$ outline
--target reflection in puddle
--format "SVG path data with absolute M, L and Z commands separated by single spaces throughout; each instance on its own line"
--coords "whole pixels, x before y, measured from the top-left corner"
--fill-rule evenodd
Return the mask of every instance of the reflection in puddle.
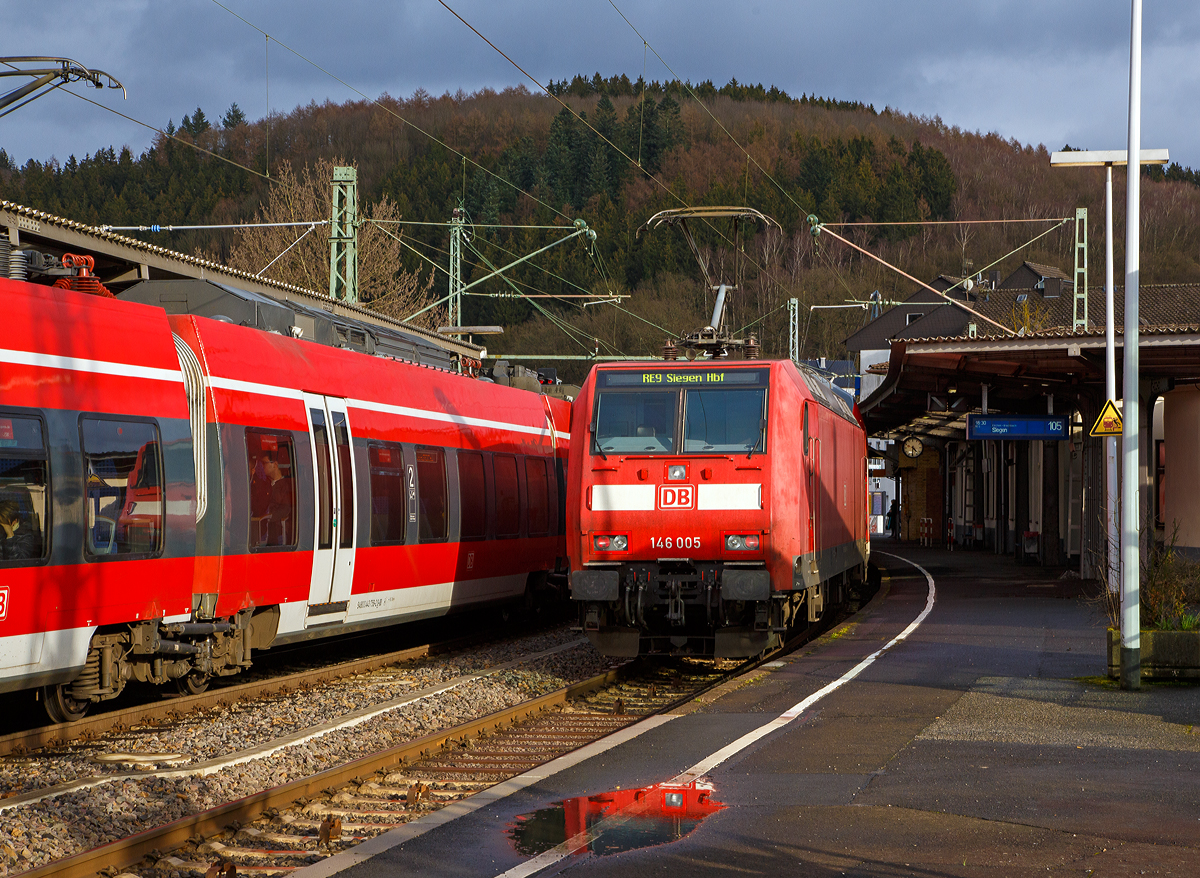
M 532 813 L 520 816 L 506 831 L 518 853 L 534 857 L 571 840 L 572 853 L 592 852 L 598 855 L 605 855 L 677 841 L 687 835 L 707 816 L 726 806 L 712 799 L 713 785 L 705 779 L 685 784 L 662 783 L 640 789 L 620 790 L 565 800 Z

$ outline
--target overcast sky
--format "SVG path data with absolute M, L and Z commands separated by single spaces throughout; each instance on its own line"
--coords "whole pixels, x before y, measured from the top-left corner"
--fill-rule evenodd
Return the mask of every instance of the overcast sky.
M 446 0 L 449 5 L 541 83 L 582 73 L 666 79 L 761 82 L 787 91 L 861 101 L 920 115 L 939 115 L 946 123 L 1058 149 L 1065 143 L 1093 150 L 1127 147 L 1130 3 L 1107 0 L 723 0 L 545 0 Z M 359 97 L 336 77 L 368 96 L 409 96 L 419 87 L 435 94 L 532 83 L 435 0 L 317 2 L 313 0 L 222 0 L 228 8 L 322 67 L 325 73 L 271 41 L 268 78 L 263 35 L 211 0 L 43 0 L 8 8 L 0 38 L 0 55 L 62 55 L 113 74 L 129 89 L 127 101 L 115 90 L 73 89 L 143 123 L 163 127 L 200 107 L 214 123 L 235 101 L 252 120 L 306 103 Z M 1200 169 L 1200 4 L 1194 0 L 1150 0 L 1144 7 L 1142 146 L 1170 148 L 1172 160 Z M 16 160 L 82 157 L 102 147 L 129 145 L 138 155 L 151 143 L 150 130 L 58 91 L 0 119 L 0 145 Z M 28 80 L 2 77 L 0 94 Z M 618 8 L 650 43 L 648 54 Z

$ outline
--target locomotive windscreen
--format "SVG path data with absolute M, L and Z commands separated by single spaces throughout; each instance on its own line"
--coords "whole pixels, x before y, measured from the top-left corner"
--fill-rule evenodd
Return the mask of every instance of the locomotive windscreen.
M 766 393 L 769 371 L 760 369 L 662 370 L 663 369 L 601 371 L 597 376 L 596 407 L 594 421 L 594 453 L 643 454 L 715 453 L 762 451 L 765 440 Z

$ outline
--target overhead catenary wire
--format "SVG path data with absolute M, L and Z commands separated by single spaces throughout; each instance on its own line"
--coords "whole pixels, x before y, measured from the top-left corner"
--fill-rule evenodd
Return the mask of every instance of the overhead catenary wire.
M 665 67 L 726 135 L 745 155 L 749 163 L 753 162 L 756 168 L 795 206 L 804 210 L 803 206 L 798 203 L 789 191 L 776 180 L 727 129 L 711 110 L 679 76 L 655 49 L 650 49 Z M 1058 222 L 1047 234 L 1072 218 L 1031 218 L 1029 219 L 997 220 L 964 220 L 866 223 L 821 223 L 820 228 L 847 225 L 940 225 L 1021 222 Z M 949 301 L 954 300 L 902 271 L 885 260 L 832 232 L 829 234 L 907 278 L 936 293 Z M 609 0 L 611 6 L 648 48 L 648 41 L 616 4 L 614 0 Z M 963 306 L 967 310 L 984 320 L 997 326 L 1007 332 L 1013 331 Z M 1039 236 L 1023 246 L 1027 246 L 1042 236 Z M 993 265 L 1003 260 L 997 260 Z
M 343 79 L 276 37 L 269 38 L 289 52 L 331 78 L 364 100 L 418 132 L 478 169 L 546 208 L 553 213 L 568 220 L 573 219 L 557 208 L 532 194 L 506 178 L 496 173 L 440 139 L 379 101 L 369 96 Z M 212 0 L 213 3 L 251 28 L 267 37 L 267 32 L 262 28 L 217 0 Z
M 151 231 L 156 232 L 167 231 L 256 228 L 317 226 L 330 224 L 331 220 L 316 220 L 314 221 L 280 222 L 253 222 L 221 224 L 175 225 L 176 224 L 156 225 L 123 226 L 103 225 L 98 227 L 103 231 Z
M 441 5 L 535 85 L 555 101 L 575 119 L 586 127 L 623 158 L 641 171 L 646 178 L 677 202 L 686 207 L 692 207 L 676 191 L 642 167 L 640 160 L 636 160 L 623 150 L 597 129 L 583 116 L 529 73 L 519 64 L 484 35 L 443 0 L 437 0 Z M 722 239 L 736 249 L 736 243 L 707 220 L 703 222 Z M 741 256 L 761 271 L 763 267 L 742 253 Z M 656 51 L 656 57 L 662 60 Z M 646 79 L 643 75 L 643 86 Z
M 983 315 L 969 307 L 963 302 L 955 299 L 936 289 L 929 284 L 919 280 L 906 272 L 860 246 L 843 237 L 818 225 L 817 227 L 831 236 L 869 257 L 878 261 L 907 279 L 917 284 L 938 296 L 970 313 L 979 319 L 994 326 L 1011 335 L 1017 335 L 1015 331 L 994 320 Z
M 65 92 L 78 99 L 115 114 L 131 122 L 154 132 L 168 139 L 189 147 L 256 176 L 272 182 L 278 181 L 261 172 L 205 148 L 191 141 L 177 137 L 153 125 L 141 121 L 133 117 L 77 93 L 68 88 L 64 88 Z
M 822 227 L 871 226 L 961 225 L 986 224 L 1032 223 L 1051 222 L 1060 223 L 1075 219 L 1072 217 L 1054 217 L 1050 218 L 1021 218 L 965 220 L 961 219 L 949 220 L 893 221 L 882 222 L 864 221 L 822 223 Z

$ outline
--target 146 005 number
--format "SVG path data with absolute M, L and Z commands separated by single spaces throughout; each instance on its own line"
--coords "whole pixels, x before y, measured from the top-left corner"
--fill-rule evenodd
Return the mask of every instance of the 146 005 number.
M 656 549 L 699 549 L 701 546 L 701 541 L 699 537 L 651 537 L 651 548 Z

